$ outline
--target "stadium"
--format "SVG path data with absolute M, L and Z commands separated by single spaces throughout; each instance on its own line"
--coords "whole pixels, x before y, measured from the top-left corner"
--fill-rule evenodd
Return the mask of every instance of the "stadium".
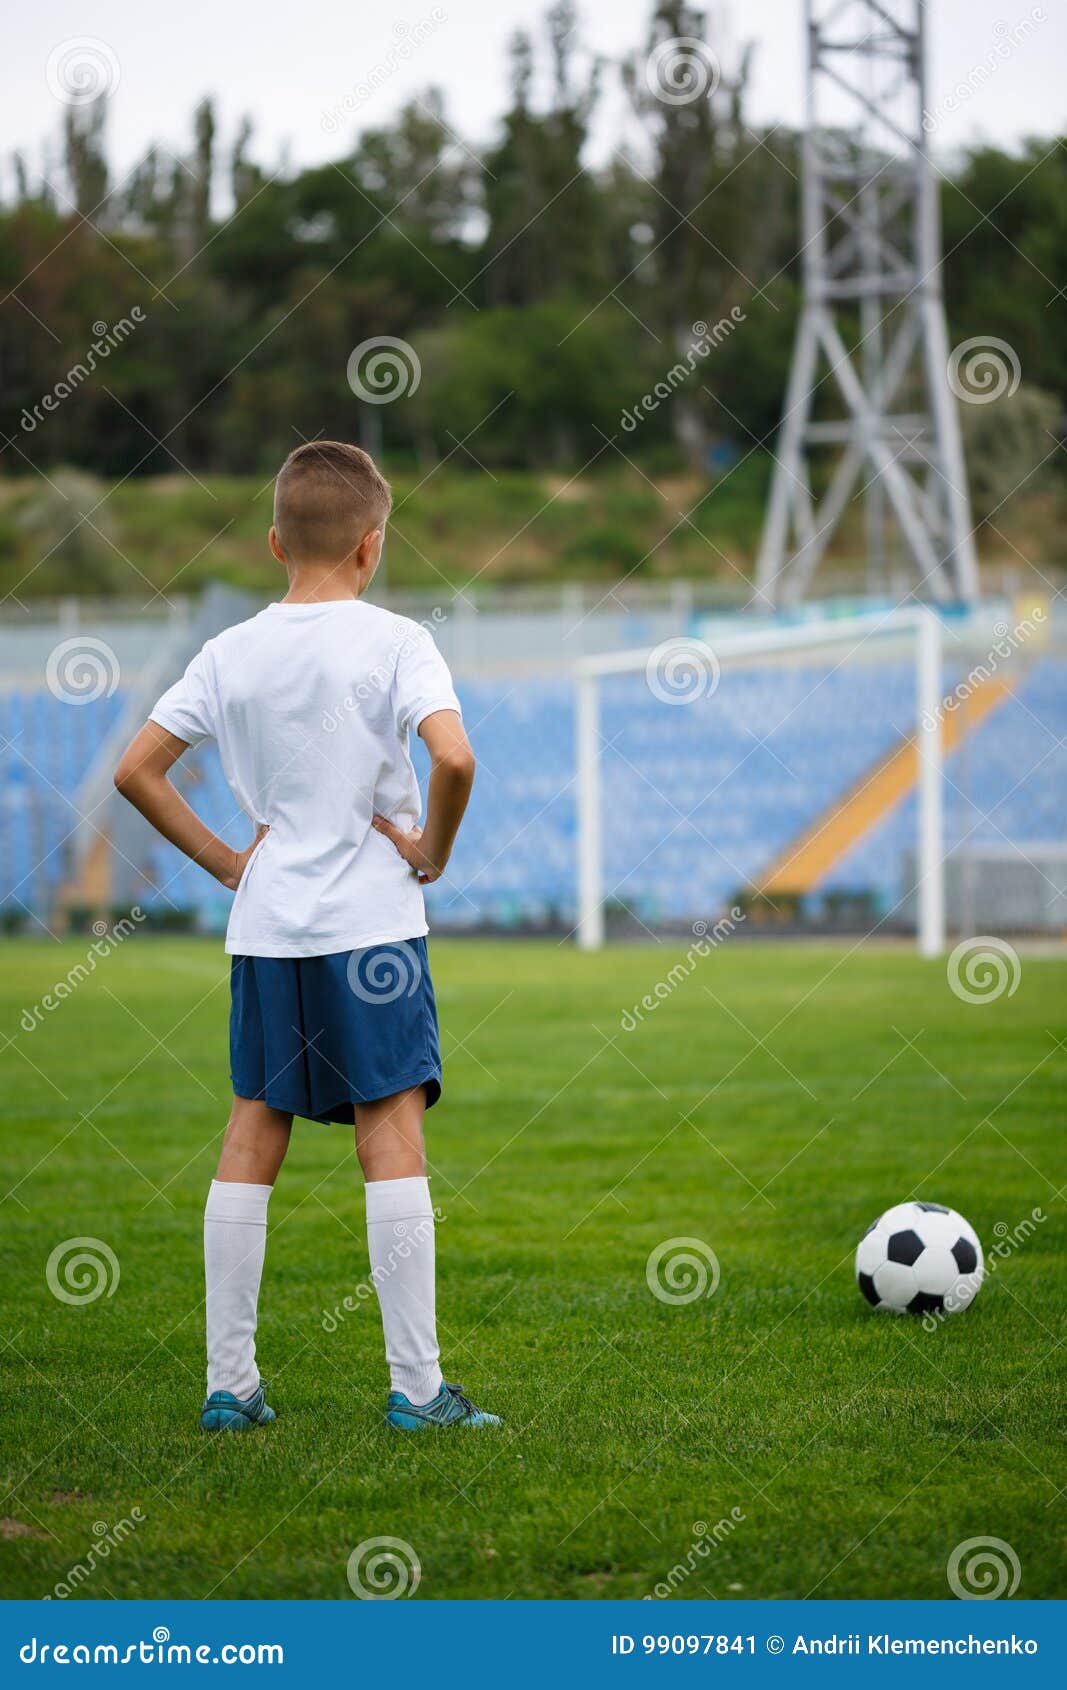
M 506 608 L 391 598 L 388 607 L 432 630 L 455 675 L 482 772 L 479 795 L 434 914 L 439 932 L 573 935 L 580 921 L 579 838 L 583 791 L 577 730 L 579 682 L 591 685 L 608 731 L 597 727 L 588 756 L 613 819 L 597 850 L 603 925 L 617 937 L 652 938 L 741 906 L 763 936 L 781 932 L 915 934 L 917 922 L 920 688 L 906 612 L 892 602 L 815 601 L 755 632 L 750 614 L 700 606 L 698 584 L 687 583 L 690 608 L 680 615 L 676 597 L 634 596 L 626 608 L 569 602 Z M 113 794 L 114 763 L 159 696 L 208 638 L 267 603 L 219 587 L 159 618 L 116 619 L 116 606 L 76 605 L 77 621 L 10 622 L 5 634 L 5 920 L 9 931 L 81 925 L 138 907 L 149 928 L 222 934 L 230 900 Z M 1067 859 L 1062 840 L 1063 740 L 1067 727 L 1066 646 L 1046 593 L 1021 599 L 993 598 L 946 618 L 934 699 L 946 750 L 940 775 L 946 914 L 952 933 L 1062 937 Z M 213 749 L 181 769 L 199 814 L 236 846 L 245 827 Z M 515 765 L 515 745 L 536 745 L 535 766 Z
M 1062 1596 L 1063 992 L 1067 977 L 1067 619 L 1063 611 L 1062 370 L 1032 374 L 1048 332 L 1024 314 L 1017 264 L 970 297 L 971 256 L 1012 201 L 1011 250 L 1046 253 L 1044 214 L 1021 210 L 1036 150 L 958 236 L 974 182 L 938 153 L 921 3 L 850 0 L 789 9 L 807 124 L 728 131 L 743 93 L 741 62 L 688 6 L 653 7 L 634 110 L 710 114 L 694 139 L 670 129 L 653 194 L 597 165 L 563 186 L 552 150 L 584 102 L 563 77 L 546 116 L 520 75 L 505 142 L 478 161 L 438 114 L 433 170 L 483 173 L 484 237 L 464 178 L 450 231 L 409 187 L 388 286 L 331 254 L 359 243 L 318 168 L 267 175 L 236 150 L 233 204 L 192 194 L 164 240 L 161 180 L 88 208 L 110 87 L 64 103 L 72 205 L 31 183 L 0 208 L 10 238 L 0 343 L 9 377 L 0 483 L 0 920 L 3 948 L 5 1420 L 0 1550 L 7 1594 L 26 1598 L 813 1599 Z M 395 503 L 372 601 L 434 642 L 450 668 L 477 763 L 474 795 L 445 874 L 426 893 L 446 1081 L 426 1131 L 441 1288 L 440 1342 L 453 1371 L 504 1417 L 491 1442 L 392 1438 L 381 1422 L 380 1337 L 351 1132 L 300 1120 L 273 1200 L 258 1347 L 280 1417 L 267 1436 L 205 1439 L 191 1411 L 203 1393 L 202 1207 L 229 1106 L 227 925 L 232 895 L 151 827 L 114 786 L 121 753 L 203 645 L 282 597 L 285 577 L 265 552 L 275 468 L 299 436 L 359 440 L 390 474 Z M 985 1255 L 980 1295 L 959 1316 L 939 1293 L 896 1320 L 855 1280 L 855 1249 L 881 1214 L 903 1203 L 963 1218 Z M 656 224 L 682 143 L 714 152 L 740 314 L 732 318 L 709 233 L 664 264 Z M 592 225 L 592 178 L 638 231 L 606 277 L 576 268 L 541 300 L 522 294 L 556 203 Z M 173 781 L 210 831 L 241 852 L 252 830 L 210 740 L 175 764 Z M 586 284 L 619 316 L 694 326 L 634 357 L 586 343 Z M 772 166 L 784 258 L 748 245 L 729 183 Z M 358 674 L 306 743 L 316 780 L 335 783 L 342 726 L 379 683 Z M 135 257 L 158 291 L 86 367 L 85 309 L 114 324 Z M 397 202 L 384 126 L 351 179 Z M 424 302 L 426 251 L 458 310 Z M 288 235 L 271 296 L 272 194 Z M 546 25 L 560 54 L 579 22 L 563 5 Z M 624 289 L 647 258 L 665 302 Z M 143 372 L 163 365 L 179 393 L 158 399 Z M 261 331 L 278 335 L 278 367 L 255 357 Z M 787 262 L 782 327 L 764 321 Z M 687 229 L 703 202 L 679 170 Z M 1043 166 L 1062 169 L 1062 142 L 1041 142 Z M 752 360 L 751 416 L 733 412 Z M 424 789 L 430 761 L 414 734 L 410 751 Z

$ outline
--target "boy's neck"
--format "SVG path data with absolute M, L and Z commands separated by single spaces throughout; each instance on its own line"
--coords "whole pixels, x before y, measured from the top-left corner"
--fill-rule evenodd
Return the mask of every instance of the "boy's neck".
M 341 565 L 324 565 L 287 566 L 288 591 L 281 602 L 291 604 L 308 604 L 355 600 L 360 598 L 368 583 L 361 579 L 361 571 Z

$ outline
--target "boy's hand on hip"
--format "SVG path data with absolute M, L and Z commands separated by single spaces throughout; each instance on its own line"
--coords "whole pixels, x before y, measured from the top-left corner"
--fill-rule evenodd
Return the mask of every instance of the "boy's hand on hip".
M 405 831 L 383 816 L 375 814 L 372 820 L 373 827 L 393 844 L 399 854 L 417 873 L 420 883 L 429 884 L 439 879 L 444 871 L 445 863 L 435 861 L 433 856 L 422 846 L 423 830 L 419 825 Z
M 218 876 L 222 885 L 228 889 L 236 890 L 242 879 L 248 863 L 253 853 L 269 831 L 269 826 L 265 824 L 260 826 L 251 844 L 242 851 L 230 853 L 232 860 L 232 869 Z

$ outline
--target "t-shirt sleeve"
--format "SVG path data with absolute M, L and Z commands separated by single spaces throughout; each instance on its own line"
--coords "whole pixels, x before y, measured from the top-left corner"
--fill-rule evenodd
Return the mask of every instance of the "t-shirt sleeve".
M 394 685 L 394 693 L 398 726 L 401 732 L 417 732 L 422 720 L 437 711 L 450 710 L 461 713 L 461 706 L 455 692 L 450 672 L 431 635 L 426 629 L 416 626 L 409 637 L 403 641 L 398 656 Z
M 165 692 L 150 712 L 150 719 L 192 746 L 216 735 L 213 689 L 210 681 L 205 653 L 201 651 L 190 662 L 182 678 Z

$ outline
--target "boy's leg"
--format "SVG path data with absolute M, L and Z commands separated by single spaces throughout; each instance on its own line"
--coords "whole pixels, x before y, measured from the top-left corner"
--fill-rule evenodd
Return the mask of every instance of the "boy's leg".
M 292 1117 L 260 1102 L 235 1096 L 205 1211 L 204 1232 L 207 1344 L 207 1397 L 222 1390 L 243 1403 L 255 1395 L 260 1383 L 255 1353 L 258 1298 L 264 1258 L 269 1196 L 288 1147 Z
M 392 1388 L 417 1405 L 429 1404 L 438 1394 L 442 1385 L 435 1320 L 435 1246 L 434 1217 L 425 1170 L 422 1123 L 425 1107 L 425 1089 L 420 1086 L 371 1103 L 356 1105 L 356 1148 L 366 1182 L 367 1235 L 372 1274 L 380 1305 Z

